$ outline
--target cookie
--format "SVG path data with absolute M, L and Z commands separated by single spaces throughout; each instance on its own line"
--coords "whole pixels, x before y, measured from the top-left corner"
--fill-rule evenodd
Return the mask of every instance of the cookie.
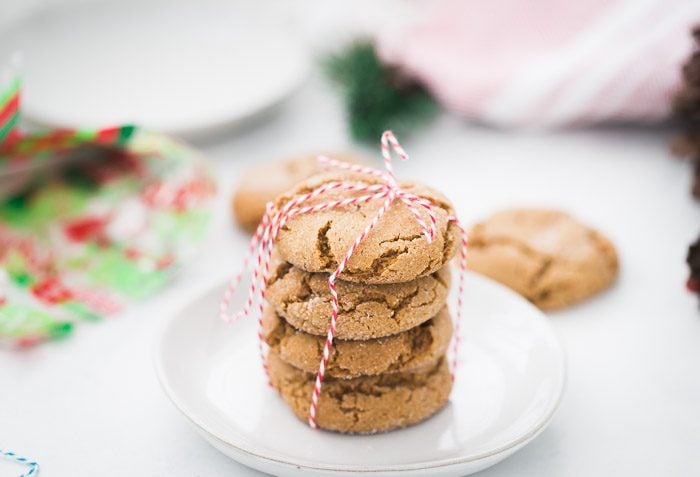
M 565 213 L 553 210 L 532 210 L 524 209 L 500 212 L 473 227 L 469 237 L 469 268 L 496 280 L 510 287 L 542 309 L 554 309 L 564 307 L 591 296 L 609 286 L 618 274 L 618 261 L 615 249 L 611 242 L 599 232 L 587 227 Z
M 406 282 L 433 273 L 444 266 L 455 253 L 460 238 L 458 228 L 447 219 L 455 213 L 449 201 L 441 194 L 427 187 L 415 183 L 403 182 L 400 187 L 432 202 L 437 219 L 437 237 L 429 244 L 424 236 L 420 226 L 406 204 L 396 199 L 374 229 L 358 247 L 340 277 L 344 280 L 369 284 Z M 283 259 L 304 270 L 312 272 L 332 272 L 343 258 L 353 242 L 363 231 L 382 205 L 384 200 L 374 200 L 368 202 L 293 216 L 280 231 L 277 240 L 277 248 Z M 381 182 L 377 177 L 354 173 L 324 173 L 302 182 L 294 190 L 279 197 L 275 203 L 278 209 L 298 196 L 330 182 L 339 181 L 372 184 Z M 362 196 L 368 193 L 357 191 L 352 192 L 336 190 L 304 203 L 310 205 L 334 200 Z M 420 208 L 424 220 L 428 221 L 427 213 Z
M 402 333 L 383 338 L 359 341 L 334 340 L 325 375 L 329 377 L 346 378 L 387 373 L 413 371 L 435 364 L 446 351 L 452 334 L 452 322 L 446 306 L 436 316 L 420 325 Z M 281 319 L 271 307 L 266 308 L 263 319 L 265 341 L 276 354 L 285 362 L 304 371 L 312 373 L 317 372 L 326 337 L 311 335 L 298 330 Z
M 443 357 L 434 365 L 416 372 L 395 373 L 349 379 L 337 379 L 329 378 L 325 380 L 320 394 L 316 416 L 317 423 L 320 428 L 346 433 L 375 433 L 403 427 L 420 422 L 440 410 L 447 403 L 453 382 L 446 361 Z M 268 355 L 268 369 L 271 383 L 299 419 L 306 422 L 315 378 L 314 374 L 303 372 L 285 362 L 272 350 Z
M 445 267 L 427 276 L 403 283 L 376 285 L 366 285 L 338 280 L 336 284 L 340 309 L 336 329 L 336 338 L 348 340 L 363 340 L 391 335 L 402 332 L 419 325 L 437 314 L 444 305 L 448 295 L 450 279 L 449 267 Z M 325 336 L 328 328 L 332 309 L 330 292 L 327 284 L 328 274 L 306 272 L 286 262 L 275 261 L 273 266 L 266 293 L 267 300 L 286 321 L 306 333 Z
M 286 160 L 266 163 L 250 169 L 241 178 L 233 196 L 232 205 L 234 216 L 238 224 L 245 229 L 252 232 L 256 229 L 265 212 L 267 203 L 286 191 L 293 188 L 296 184 L 324 170 L 316 159 L 319 154 L 310 154 L 291 158 Z M 335 153 L 325 153 L 330 157 L 347 162 L 360 163 L 367 162 L 357 156 L 349 154 Z

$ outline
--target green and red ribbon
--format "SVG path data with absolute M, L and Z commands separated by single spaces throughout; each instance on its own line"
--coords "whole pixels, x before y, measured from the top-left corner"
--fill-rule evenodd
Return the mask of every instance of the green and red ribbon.
M 18 126 L 19 120 L 20 83 L 19 78 L 14 78 L 0 95 L 0 146 L 15 139 L 19 136 Z
M 16 75 L 4 88 L 0 84 L 0 143 L 0 173 L 4 166 L 25 165 L 44 160 L 60 157 L 61 153 L 86 144 L 106 146 L 125 147 L 137 128 L 131 125 L 126 125 L 93 130 L 80 130 L 56 129 L 30 133 L 25 133 L 19 129 L 20 111 L 20 79 Z M 6 339 L 14 337 L 16 345 L 25 346 L 70 333 L 73 328 L 70 322 L 56 320 L 48 314 L 25 306 L 7 303 L 3 283 L 0 283 L 0 344 Z M 43 282 L 32 291 L 35 295 L 45 298 L 50 295 L 56 300 L 58 285 L 54 283 Z M 67 305 L 80 305 L 66 299 Z M 0 267 L 0 274 L 6 273 Z
M 32 158 L 45 152 L 55 153 L 74 148 L 83 144 L 92 144 L 108 146 L 124 146 L 133 135 L 136 128 L 132 125 L 125 125 L 94 130 L 81 130 L 57 129 L 28 134 L 23 133 L 19 128 L 20 108 L 20 78 L 14 78 L 0 93 L 0 161 L 6 160 L 14 164 Z
M 216 185 L 206 164 L 196 151 L 173 139 L 128 125 L 98 129 L 58 129 L 30 132 L 20 129 L 20 81 L 0 82 L 0 178 L 14 184 L 13 176 L 26 185 L 0 201 L 0 346 L 25 347 L 71 334 L 77 320 L 96 320 L 116 314 L 127 304 L 146 298 L 162 287 L 201 242 L 212 217 L 211 208 Z M 56 165 L 66 159 L 63 167 L 44 170 L 43 166 Z M 90 159 L 81 163 L 70 159 Z

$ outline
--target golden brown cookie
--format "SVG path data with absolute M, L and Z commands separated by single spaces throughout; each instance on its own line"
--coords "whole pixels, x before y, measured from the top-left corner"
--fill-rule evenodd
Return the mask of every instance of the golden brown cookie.
M 459 239 L 459 229 L 447 220 L 454 212 L 448 200 L 441 194 L 425 186 L 404 181 L 400 187 L 432 202 L 437 218 L 437 237 L 429 244 L 424 236 L 420 226 L 407 206 L 399 200 L 395 200 L 377 225 L 356 250 L 340 278 L 349 281 L 370 284 L 406 282 L 432 273 L 443 267 L 455 253 Z M 300 268 L 312 272 L 332 272 L 345 255 L 353 242 L 362 232 L 382 205 L 383 200 L 373 200 L 365 203 L 340 207 L 318 212 L 296 215 L 289 220 L 280 232 L 277 241 L 278 251 L 282 258 Z M 330 182 L 341 181 L 369 184 L 376 184 L 380 182 L 379 178 L 362 174 L 348 174 L 326 173 L 312 177 L 277 199 L 276 205 L 279 209 L 292 199 Z M 306 203 L 309 205 L 368 194 L 360 191 L 353 192 L 334 190 Z M 428 221 L 427 213 L 421 211 L 424 220 Z
M 293 188 L 296 184 L 324 170 L 316 159 L 319 153 L 294 157 L 286 160 L 267 163 L 249 169 L 241 178 L 233 196 L 232 205 L 234 216 L 239 225 L 250 232 L 254 231 L 264 215 L 267 202 L 273 200 L 279 195 Z M 330 157 L 347 162 L 360 163 L 367 162 L 356 155 L 344 153 L 324 153 Z
M 448 296 L 450 277 L 449 266 L 410 282 L 376 285 L 366 285 L 338 280 L 336 284 L 340 310 L 336 327 L 336 338 L 348 340 L 363 340 L 391 335 L 402 332 L 419 325 L 437 314 L 444 305 Z M 331 297 L 327 282 L 328 274 L 306 272 L 286 262 L 274 261 L 266 293 L 267 299 L 281 316 L 295 327 L 307 333 L 325 336 L 329 325 L 331 310 Z
M 334 340 L 332 350 L 326 368 L 326 377 L 351 378 L 367 375 L 375 375 L 385 373 L 414 371 L 434 364 L 446 352 L 452 333 L 452 322 L 446 306 L 434 318 L 405 332 L 387 337 L 362 341 Z M 304 371 L 312 373 L 317 371 L 325 342 L 325 337 L 311 335 L 298 330 L 284 321 L 271 307 L 267 307 L 263 316 L 263 324 L 265 341 L 276 354 L 285 362 Z
M 347 433 L 375 433 L 403 427 L 422 421 L 440 410 L 447 402 L 452 385 L 452 380 L 446 361 L 443 357 L 434 365 L 416 372 L 394 373 L 350 379 L 339 379 L 327 378 L 324 382 L 320 396 L 316 416 L 317 423 L 320 428 Z M 298 418 L 306 422 L 316 374 L 306 373 L 282 361 L 275 352 L 271 351 L 268 356 L 268 369 L 272 386 L 276 389 Z
M 590 296 L 609 286 L 614 280 L 618 271 L 618 261 L 615 249 L 610 241 L 597 231 L 587 227 L 565 213 L 552 210 L 535 210 L 523 209 L 500 212 L 473 227 L 469 237 L 469 268 L 492 278 L 510 287 L 542 309 L 552 309 L 564 307 Z

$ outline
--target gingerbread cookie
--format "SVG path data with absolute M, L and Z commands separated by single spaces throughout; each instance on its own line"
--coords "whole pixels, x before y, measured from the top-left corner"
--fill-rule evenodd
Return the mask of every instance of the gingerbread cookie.
M 542 309 L 552 309 L 564 307 L 597 293 L 611 284 L 617 275 L 618 263 L 616 252 L 611 242 L 599 232 L 585 226 L 563 212 L 551 210 L 534 210 L 524 209 L 500 212 L 473 227 L 470 234 L 469 267 L 510 287 Z
M 360 341 L 335 340 L 326 367 L 326 377 L 347 378 L 385 373 L 414 371 L 433 364 L 446 352 L 452 333 L 452 322 L 446 306 L 434 318 L 405 332 L 383 338 Z M 263 318 L 265 341 L 282 360 L 291 365 L 304 371 L 312 373 L 317 371 L 321 360 L 325 338 L 308 334 L 298 330 L 284 321 L 272 308 L 268 307 L 265 311 Z
M 233 196 L 232 205 L 234 216 L 239 225 L 250 232 L 255 230 L 265 212 L 267 203 L 286 191 L 293 188 L 296 184 L 324 170 L 317 160 L 318 154 L 310 154 L 279 161 L 266 163 L 250 169 L 241 178 Z M 346 162 L 361 163 L 367 162 L 356 155 L 344 153 L 326 153 L 327 156 Z
M 366 285 L 338 280 L 336 284 L 340 309 L 336 329 L 336 338 L 348 340 L 363 340 L 396 334 L 418 325 L 435 316 L 444 305 L 448 295 L 450 278 L 449 268 L 445 267 L 427 276 L 416 279 L 410 282 L 379 285 Z M 326 336 L 331 312 L 331 297 L 328 286 L 328 274 L 306 272 L 286 262 L 274 261 L 266 293 L 267 299 L 287 322 L 307 333 Z
M 459 228 L 447 219 L 454 214 L 451 204 L 443 195 L 427 187 L 413 183 L 404 182 L 399 187 L 432 202 L 437 220 L 437 237 L 429 244 L 415 218 L 405 203 L 399 200 L 394 201 L 377 225 L 356 250 L 340 278 L 349 281 L 370 284 L 404 282 L 428 275 L 443 267 L 456 252 L 460 238 Z M 277 239 L 277 248 L 283 259 L 306 271 L 315 272 L 332 272 L 345 255 L 353 242 L 363 231 L 382 205 L 382 199 L 330 209 L 322 211 L 297 215 L 291 218 L 281 230 Z M 297 197 L 330 182 L 336 181 L 361 183 L 369 185 L 380 183 L 380 179 L 370 175 L 354 173 L 325 173 L 304 181 L 291 191 L 278 198 L 275 205 L 278 209 Z M 334 190 L 304 204 L 311 205 L 334 200 L 366 195 L 367 192 Z M 423 220 L 429 221 L 427 213 L 420 207 Z
M 375 433 L 407 426 L 422 421 L 440 410 L 447 402 L 452 385 L 452 380 L 446 361 L 443 357 L 435 364 L 419 371 L 386 374 L 348 379 L 338 379 L 328 378 L 324 381 L 317 408 L 316 421 L 320 428 L 346 433 Z M 272 350 L 268 355 L 267 364 L 271 383 L 298 418 L 306 422 L 316 374 L 303 372 L 285 362 Z

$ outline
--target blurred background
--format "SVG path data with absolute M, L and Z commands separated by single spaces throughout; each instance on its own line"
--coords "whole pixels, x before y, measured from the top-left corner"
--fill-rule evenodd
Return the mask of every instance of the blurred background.
M 697 238 L 700 210 L 692 195 L 695 165 L 700 154 L 700 67 L 682 73 L 694 50 L 693 28 L 700 24 L 700 3 L 693 1 L 555 1 L 519 2 L 315 1 L 3 0 L 0 6 L 0 77 L 5 85 L 20 77 L 20 126 L 25 133 L 61 129 L 89 131 L 126 124 L 192 145 L 171 154 L 188 159 L 157 169 L 158 183 L 197 185 L 183 219 L 172 230 L 195 230 L 184 243 L 130 234 L 156 264 L 124 285 L 98 278 L 125 306 L 118 319 L 76 327 L 89 313 L 84 306 L 39 319 L 24 337 L 33 346 L 17 351 L 17 330 L 5 330 L 9 342 L 0 355 L 0 445 L 25 453 L 55 469 L 45 475 L 224 475 L 248 472 L 199 440 L 159 391 L 151 369 L 151 344 L 159 322 L 205 289 L 233 274 L 241 262 L 249 236 L 235 219 L 231 199 L 241 187 L 255 188 L 265 177 L 245 175 L 252 167 L 324 151 L 357 154 L 380 166 L 379 136 L 386 127 L 394 130 L 412 158 L 396 166 L 397 176 L 433 185 L 452 200 L 463 221 L 470 225 L 502 209 L 547 208 L 565 211 L 610 237 L 620 258 L 620 277 L 609 291 L 583 304 L 551 313 L 551 322 L 567 347 L 570 370 L 567 396 L 549 429 L 529 447 L 483 475 L 698 474 L 700 467 L 694 455 L 700 438 L 697 299 L 686 290 L 688 245 Z M 125 183 L 88 207 L 92 214 L 109 204 L 127 218 L 149 213 L 120 198 L 145 191 L 154 181 Z M 0 163 L 0 198 L 12 198 L 34 175 L 8 161 Z M 69 322 L 72 338 L 34 347 L 59 328 Z M 153 137 L 138 136 L 135 144 L 171 148 Z M 153 283 L 148 293 L 135 297 L 133 283 Z M 6 209 L 0 212 L 4 232 L 15 225 Z M 0 475 L 15 475 L 13 464 L 0 463 Z M 54 247 L 53 234 L 38 247 Z M 159 262 L 169 274 L 154 276 Z M 65 194 L 45 196 L 48 203 Z

